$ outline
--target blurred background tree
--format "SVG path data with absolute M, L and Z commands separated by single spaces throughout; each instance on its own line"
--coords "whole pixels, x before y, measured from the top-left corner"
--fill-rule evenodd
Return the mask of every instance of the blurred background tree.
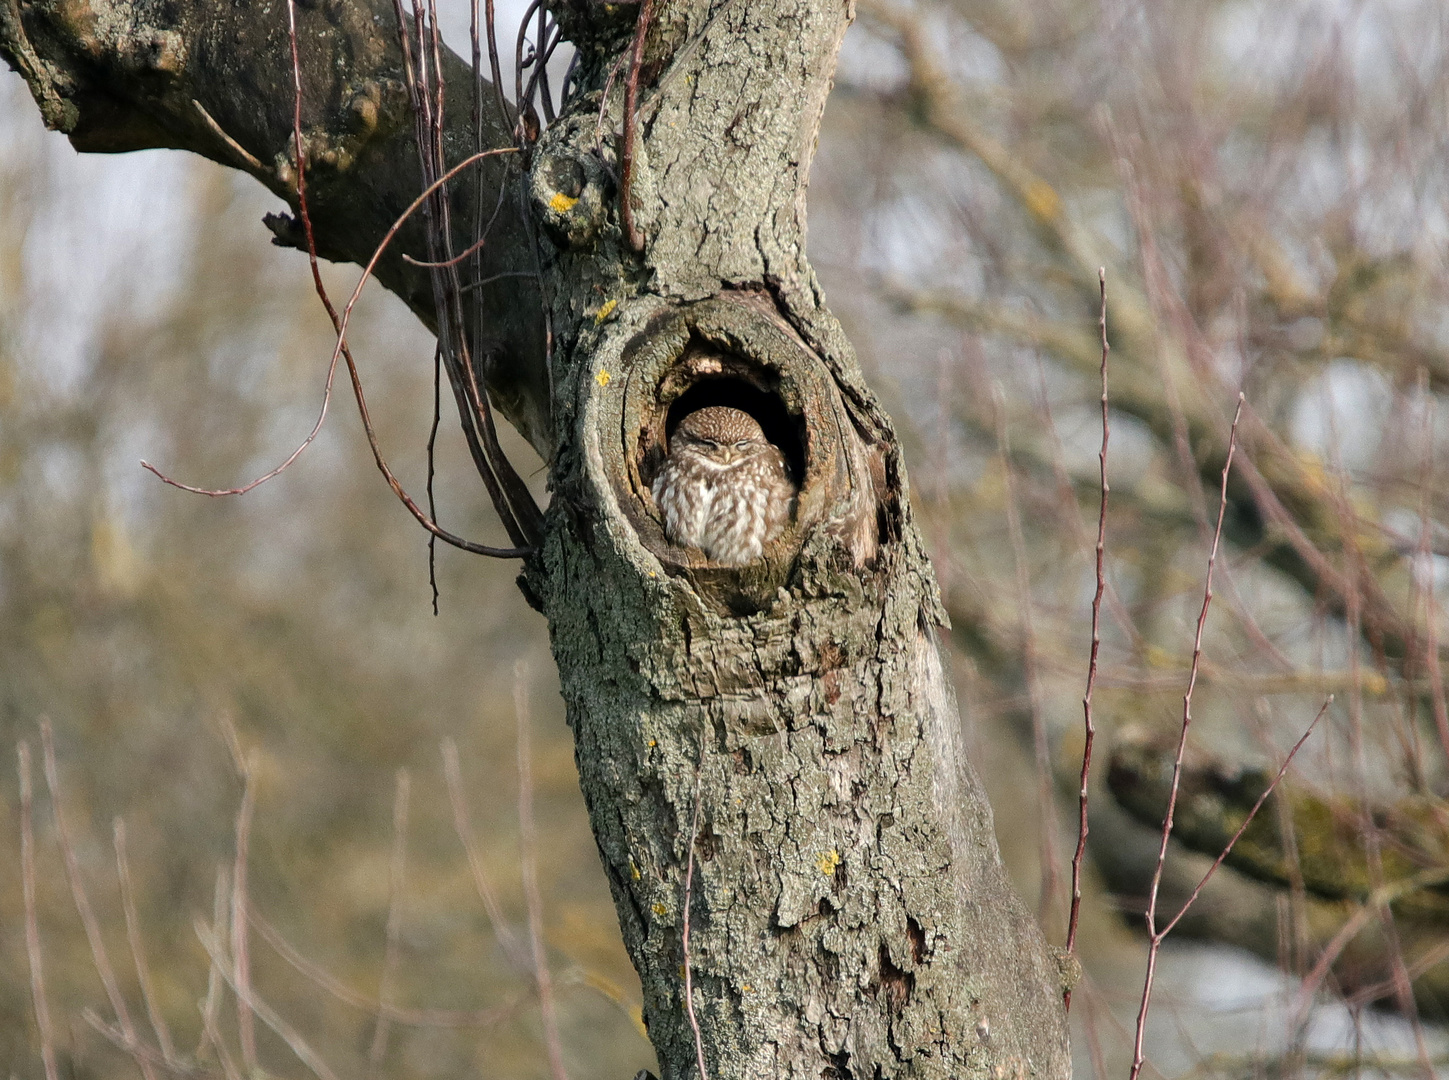
M 1447 1001 L 1444 886 L 1392 887 L 1446 866 L 1449 732 L 1439 665 L 1445 576 L 1446 189 L 1449 17 L 1438 3 L 866 2 L 847 41 L 811 187 L 811 259 L 910 447 L 916 500 L 950 610 L 968 732 L 1009 863 L 1055 942 L 1064 937 L 1098 500 L 1097 267 L 1106 266 L 1113 346 L 1107 601 L 1096 717 L 1102 728 L 1075 1029 L 1080 1074 L 1123 1074 L 1141 981 L 1140 914 L 1156 848 L 1157 744 L 1177 730 L 1229 422 L 1239 389 L 1248 399 L 1194 716 L 1196 854 L 1173 846 L 1163 907 L 1173 912 L 1222 842 L 1215 831 L 1334 693 L 1337 699 L 1268 814 L 1276 831 L 1210 886 L 1166 956 L 1149 1048 L 1163 1073 L 1429 1071 L 1444 1061 Z M 628 1076 L 653 1060 L 578 790 L 542 624 L 517 597 L 511 567 L 439 550 L 440 614 L 431 614 L 425 539 L 374 475 L 356 420 L 340 411 L 296 467 L 241 500 L 209 500 L 163 487 L 134 465 L 143 456 L 186 481 L 227 486 L 269 469 L 311 424 L 332 339 L 298 254 L 268 248 L 256 221 L 274 202 L 247 179 L 179 154 L 84 160 L 44 132 L 19 79 L 5 77 L 0 143 L 0 726 L 35 752 L 39 923 L 56 1043 L 74 1076 L 136 1071 L 81 1015 L 106 1001 L 69 890 L 39 765 L 38 718 L 53 723 L 66 822 L 124 992 L 141 1020 L 110 838 L 122 816 L 158 1005 L 186 1053 L 198 1044 L 209 962 L 192 922 L 211 918 L 218 867 L 231 872 L 242 789 L 235 749 L 253 778 L 248 891 L 256 912 L 354 996 L 350 1005 L 254 937 L 254 984 L 339 1074 L 549 1076 L 534 978 L 508 947 L 528 923 L 520 856 L 536 857 L 566 1065 L 573 1076 Z M 431 339 L 394 297 L 371 289 L 353 333 L 394 464 L 419 479 L 432 406 Z M 40 1076 L 19 873 L 0 875 L 0 1055 L 11 1074 Z M 482 871 L 498 895 L 503 934 L 494 931 L 453 825 L 439 746 L 457 743 Z M 533 706 L 536 844 L 519 842 L 515 662 Z M 397 770 L 411 777 L 394 964 L 386 962 Z M 492 511 L 478 498 L 441 506 L 444 524 L 487 538 Z M 5 771 L 2 831 L 19 851 L 19 782 Z M 439 461 L 441 493 L 465 492 L 467 463 L 448 446 Z M 384 968 L 388 1001 L 438 1013 L 376 1028 Z M 289 1076 L 297 1065 L 268 1031 L 257 1032 L 261 1064 Z M 346 293 L 352 269 L 330 268 L 329 286 Z M 234 1047 L 234 1008 L 220 1022 Z

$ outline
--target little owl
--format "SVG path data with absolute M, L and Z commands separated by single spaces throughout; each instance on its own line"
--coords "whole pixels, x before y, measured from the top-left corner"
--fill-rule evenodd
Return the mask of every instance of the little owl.
M 760 558 L 764 545 L 779 535 L 789 516 L 796 493 L 780 450 L 768 441 L 755 418 L 736 408 L 713 406 L 690 413 L 679 423 L 670 440 L 668 456 L 651 489 L 662 515 L 666 535 L 675 545 L 699 547 L 710 560 L 729 566 L 741 566 Z

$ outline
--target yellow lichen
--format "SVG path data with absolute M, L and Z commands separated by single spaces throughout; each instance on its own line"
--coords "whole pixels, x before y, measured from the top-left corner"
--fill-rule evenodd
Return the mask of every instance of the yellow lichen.
M 596 376 L 596 381 L 600 387 L 606 387 L 611 380 L 611 374 L 606 370 L 600 369 Z
M 555 193 L 549 201 L 549 209 L 556 213 L 566 213 L 578 202 L 577 198 L 568 196 L 561 193 Z
M 835 848 L 820 854 L 816 861 L 817 869 L 825 876 L 832 876 L 842 860 L 840 854 Z
M 617 299 L 610 299 L 600 307 L 594 317 L 596 325 L 601 324 L 614 310 L 618 303 Z

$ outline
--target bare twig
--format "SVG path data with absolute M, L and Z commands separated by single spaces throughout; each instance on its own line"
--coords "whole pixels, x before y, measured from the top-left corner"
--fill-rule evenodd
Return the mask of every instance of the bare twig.
M 503 526 L 515 548 L 526 550 L 536 545 L 542 530 L 542 515 L 529 490 L 500 448 L 487 394 L 481 391 L 469 347 L 461 301 L 462 287 L 453 258 L 450 199 L 440 180 L 445 178 L 442 127 L 444 95 L 436 17 L 430 31 L 420 1 L 412 0 L 417 47 L 415 51 L 401 0 L 394 0 L 405 78 L 415 122 L 415 142 L 424 183 L 433 189 L 423 205 L 429 262 L 440 265 L 431 271 L 439 342 L 470 454 Z
M 1202 605 L 1196 625 L 1192 661 L 1187 688 L 1184 697 L 1183 712 L 1167 808 L 1161 832 L 1160 846 L 1152 879 L 1145 916 L 1149 933 L 1149 949 L 1145 981 L 1138 1013 L 1130 1080 L 1137 1080 L 1144 1062 L 1143 1042 L 1158 954 L 1163 937 L 1156 925 L 1158 898 L 1179 790 L 1187 738 L 1192 719 L 1191 705 L 1200 663 L 1205 622 L 1212 598 L 1212 580 L 1226 511 L 1228 479 L 1236 446 L 1237 431 L 1245 397 L 1240 392 L 1230 434 L 1226 459 L 1222 472 L 1218 516 L 1210 550 Z
M 237 988 L 237 1026 L 244 1067 L 249 1075 L 254 1074 L 257 1068 L 255 1029 L 249 1003 L 251 999 L 249 942 L 247 909 L 249 901 L 247 877 L 250 833 L 255 803 L 252 770 L 249 763 L 242 768 L 243 791 L 235 825 L 235 852 L 232 877 L 231 920 L 231 944 L 234 981 Z
M 1088 835 L 1089 784 L 1095 729 L 1093 713 L 1093 695 L 1098 669 L 1100 646 L 1100 615 L 1105 586 L 1104 560 L 1106 519 L 1110 489 L 1107 474 L 1107 459 L 1110 433 L 1108 379 L 1107 307 L 1105 285 L 1106 270 L 1103 266 L 1099 271 L 1101 356 L 1101 408 L 1102 440 L 1099 455 L 1100 496 L 1098 529 L 1095 551 L 1095 590 L 1092 605 L 1091 641 L 1088 676 L 1083 698 L 1084 742 L 1079 791 L 1079 836 L 1072 862 L 1072 889 L 1066 948 L 1069 954 L 1074 953 L 1081 906 L 1081 873 Z M 1064 993 L 1064 1009 L 1070 1010 L 1072 992 L 1069 987 Z
M 222 942 L 201 919 L 193 924 L 197 936 L 217 969 L 249 1012 L 271 1029 L 292 1051 L 297 1058 L 321 1080 L 338 1080 L 335 1074 L 299 1033 L 278 1014 L 249 986 L 242 983 L 227 961 Z
M 30 749 L 28 743 L 21 741 L 17 746 L 20 793 L 21 868 L 25 915 L 25 932 L 33 1008 L 35 1013 L 46 1080 L 58 1080 L 53 1033 L 44 983 L 43 961 L 37 918 L 35 884 L 33 804 Z
M 202 1034 L 194 1057 L 200 1059 L 208 1046 L 215 1051 L 227 1080 L 241 1080 L 241 1076 L 232 1059 L 220 1032 L 219 1017 L 222 1001 L 224 978 L 214 955 L 209 966 L 207 995 L 200 1004 L 202 1023 Z M 216 940 L 225 941 L 228 935 L 228 923 L 231 893 L 228 868 L 223 865 L 218 867 L 214 893 L 212 932 Z
M 441 746 L 446 781 L 457 834 L 464 848 L 475 885 L 483 904 L 496 938 L 507 957 L 519 971 L 530 971 L 532 966 L 505 920 L 495 892 L 485 870 L 473 835 L 467 807 L 462 788 L 461 773 L 456 745 L 452 739 L 444 739 Z
M 479 1010 L 466 1010 L 411 1008 L 388 1003 L 353 990 L 317 963 L 306 957 L 287 941 L 273 925 L 254 909 L 249 912 L 251 925 L 278 956 L 311 982 L 340 1002 L 362 1012 L 386 1018 L 390 1023 L 415 1027 L 448 1028 L 487 1027 L 505 1019 L 515 1011 L 516 1003 Z
M 123 910 L 126 923 L 128 940 L 137 974 L 137 978 L 150 1023 L 155 1034 L 163 1062 L 169 1068 L 175 1068 L 179 1064 L 168 1027 L 157 1005 L 144 949 L 127 855 L 125 825 L 119 815 L 113 821 L 113 838 Z
M 389 908 L 385 931 L 386 941 L 383 967 L 378 993 L 379 1002 L 373 1040 L 370 1048 L 367 1076 L 375 1077 L 385 1058 L 389 1021 L 386 1011 L 398 960 L 403 896 L 406 877 L 406 841 L 410 786 L 409 774 L 406 769 L 398 769 L 396 780 L 393 825 L 393 845 L 390 861 L 389 884 Z
M 532 780 L 530 718 L 525 663 L 521 660 L 516 662 L 514 672 L 514 699 L 517 723 L 518 812 L 519 816 L 521 877 L 527 906 L 533 966 L 551 1072 L 555 1080 L 567 1080 L 556 1016 L 552 982 L 543 937 L 543 915 L 537 868 L 537 839 L 533 814 L 533 784 Z
M 129 1040 L 136 1040 L 135 1029 L 109 959 L 100 928 L 85 890 L 78 859 L 64 818 L 54 748 L 52 728 L 48 719 L 42 718 L 40 723 L 44 772 L 51 799 L 56 832 L 75 906 L 85 930 L 93 961 L 121 1030 Z M 148 1062 L 138 1062 L 146 1080 L 155 1080 L 155 1074 Z

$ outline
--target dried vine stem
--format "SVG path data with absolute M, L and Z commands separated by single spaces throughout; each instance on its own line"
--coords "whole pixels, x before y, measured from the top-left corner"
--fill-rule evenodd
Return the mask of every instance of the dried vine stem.
M 1101 410 L 1102 440 L 1099 455 L 1100 502 L 1095 557 L 1095 590 L 1092 604 L 1091 641 L 1088 676 L 1083 699 L 1084 742 L 1079 791 L 1079 836 L 1072 862 L 1072 892 L 1066 946 L 1068 954 L 1074 954 L 1081 907 L 1081 876 L 1088 835 L 1089 783 L 1095 732 L 1093 709 L 1093 694 L 1098 672 L 1100 645 L 1100 616 L 1105 587 L 1104 559 L 1107 509 L 1110 489 L 1107 474 L 1107 458 L 1110 435 L 1108 369 L 1107 305 L 1105 283 L 1105 266 L 1099 269 L 1101 361 Z M 1070 1010 L 1072 991 L 1069 987 L 1063 995 L 1064 1009 Z
M 1199 882 L 1182 907 L 1163 928 L 1157 927 L 1157 904 L 1179 791 L 1187 738 L 1192 719 L 1191 705 L 1200 667 L 1204 629 L 1213 596 L 1212 583 L 1227 505 L 1227 484 L 1236 448 L 1238 427 L 1246 397 L 1240 393 L 1230 433 L 1226 458 L 1221 476 L 1219 507 L 1210 550 L 1202 604 L 1195 628 L 1194 647 L 1175 756 L 1172 780 L 1145 917 L 1149 935 L 1148 959 L 1133 1042 L 1133 1059 L 1129 1080 L 1138 1080 L 1145 1060 L 1144 1048 L 1145 1030 L 1159 951 L 1164 938 L 1174 929 L 1235 845 L 1283 777 L 1292 761 L 1332 702 L 1331 696 L 1326 700 L 1313 721 L 1288 754 L 1274 779 L 1259 798 L 1237 831 Z

